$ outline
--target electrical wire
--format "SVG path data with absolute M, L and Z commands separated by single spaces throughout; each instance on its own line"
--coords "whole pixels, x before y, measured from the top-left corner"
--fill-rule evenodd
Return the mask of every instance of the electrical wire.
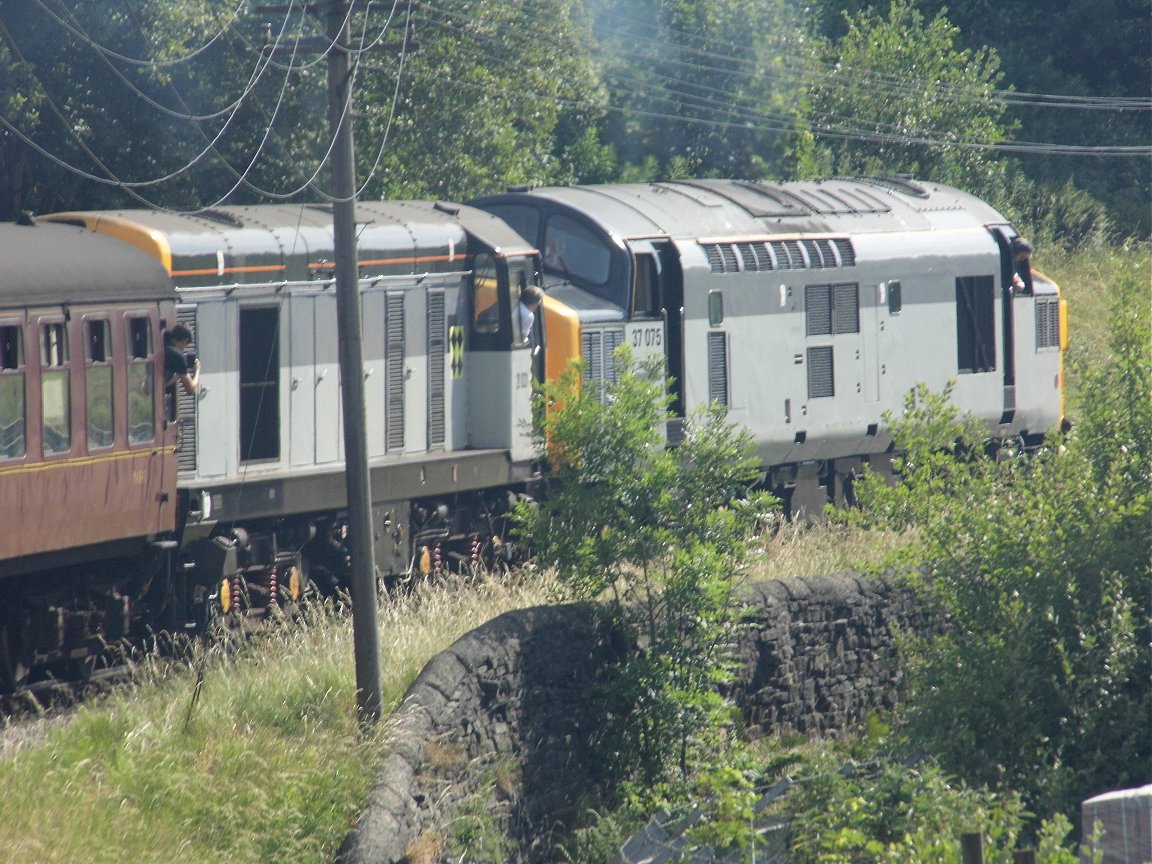
M 631 105 L 607 105 L 591 100 L 559 99 L 564 105 L 630 117 L 656 119 L 694 126 L 788 134 L 808 133 L 832 139 L 1009 152 L 1083 156 L 1152 156 L 1152 146 L 1076 145 L 1023 141 L 960 141 L 947 131 L 907 130 L 883 123 L 864 129 L 857 118 L 826 113 L 802 119 L 785 111 L 768 111 L 741 101 L 738 87 L 753 75 L 808 87 L 840 88 L 842 80 L 879 99 L 931 93 L 933 99 L 965 104 L 993 104 L 1127 113 L 1152 109 L 1152 100 L 1123 97 L 1083 97 L 986 89 L 974 93 L 958 85 L 785 58 L 768 69 L 740 55 L 746 46 L 705 41 L 703 36 L 624 16 L 609 15 L 634 59 L 658 69 L 647 77 L 617 72 L 609 80 Z M 6 27 L 2 30 L 15 55 L 42 91 L 46 105 L 104 175 L 94 174 L 50 152 L 2 115 L 0 124 L 53 163 L 85 179 L 120 188 L 148 206 L 158 206 L 135 191 L 163 184 L 186 174 L 212 154 L 237 182 L 209 208 L 225 201 L 243 185 L 261 195 L 284 200 L 310 190 L 328 201 L 336 201 L 316 183 L 331 154 L 331 139 L 323 158 L 306 170 L 290 157 L 288 164 L 304 181 L 291 191 L 262 190 L 248 179 L 273 139 L 291 152 L 274 127 L 284 105 L 289 75 L 323 62 L 300 60 L 299 41 L 286 38 L 289 17 L 286 13 L 271 49 L 262 52 L 242 90 L 226 107 L 208 114 L 192 114 L 177 90 L 171 85 L 183 110 L 172 110 L 141 90 L 116 67 L 116 63 L 158 69 L 188 66 L 223 39 L 241 15 L 243 4 L 234 8 L 224 26 L 188 54 L 168 60 L 132 58 L 97 43 L 69 12 L 72 23 L 50 8 L 44 0 L 35 3 L 104 61 L 118 79 L 150 108 L 178 121 L 191 122 L 208 145 L 176 170 L 147 180 L 121 180 L 82 140 L 22 55 Z M 543 13 L 529 6 L 519 9 L 524 25 L 496 36 L 460 24 L 449 9 L 425 1 L 421 21 L 428 26 L 491 45 L 490 61 L 523 74 L 548 75 L 551 70 L 523 63 L 514 41 L 553 38 L 540 28 Z M 238 171 L 218 149 L 242 105 L 252 102 L 263 113 L 265 130 L 247 165 Z M 383 69 L 366 60 L 384 41 L 401 4 L 394 1 L 386 22 L 368 38 L 373 1 L 367 4 L 357 45 L 342 46 L 352 55 L 353 85 L 362 70 Z M 356 194 L 361 194 L 379 170 L 395 121 L 407 60 L 407 42 L 401 46 L 390 105 L 372 167 Z M 284 72 L 275 103 L 267 114 L 254 94 L 270 69 Z M 659 49 L 662 42 L 641 33 L 675 36 L 674 52 Z M 200 122 L 227 118 L 215 136 L 208 136 Z M 288 64 L 275 59 L 288 42 L 294 43 Z M 486 86 L 460 81 L 453 84 L 488 92 Z M 648 92 L 652 81 L 660 81 L 661 93 Z M 731 90 L 716 78 L 731 78 Z M 251 46 L 240 31 L 235 31 L 241 43 Z M 412 10 L 410 1 L 404 19 L 410 21 Z M 354 4 L 348 4 L 344 14 L 351 16 Z M 642 31 L 633 37 L 630 28 Z

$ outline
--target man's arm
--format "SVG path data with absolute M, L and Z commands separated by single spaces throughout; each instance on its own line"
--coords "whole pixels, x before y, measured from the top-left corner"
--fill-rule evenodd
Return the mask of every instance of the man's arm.
M 199 387 L 200 369 L 200 363 L 198 359 L 190 360 L 191 370 L 183 373 L 178 373 L 177 377 L 186 393 L 190 395 L 195 394 Z

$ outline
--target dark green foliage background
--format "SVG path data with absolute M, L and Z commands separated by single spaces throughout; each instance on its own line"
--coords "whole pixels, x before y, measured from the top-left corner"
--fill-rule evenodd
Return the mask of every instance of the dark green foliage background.
M 1039 107 L 1045 100 L 1003 91 L 1148 99 L 1152 96 L 1152 16 L 1139 0 L 1073 0 L 1057 16 L 1014 0 L 947 7 L 935 0 L 897 0 L 880 4 L 825 0 L 799 8 L 782 0 L 428 0 L 414 16 L 415 51 L 395 50 L 404 27 L 406 4 L 358 3 L 352 22 L 353 44 L 377 46 L 358 55 L 354 90 L 362 196 L 466 198 L 510 185 L 707 176 L 785 179 L 834 173 L 905 173 L 962 186 L 991 200 L 1038 240 L 1072 248 L 1108 235 L 1148 236 L 1152 206 L 1148 155 L 1120 158 L 1001 152 L 984 145 L 1012 141 L 1083 145 L 1149 145 L 1149 111 Z M 321 36 L 326 24 L 312 15 L 253 12 L 231 0 L 0 0 L 0 219 L 31 211 L 151 204 L 180 209 L 271 200 L 323 200 L 328 131 L 325 63 L 315 51 L 290 52 L 296 35 Z M 261 58 L 263 24 L 281 52 Z

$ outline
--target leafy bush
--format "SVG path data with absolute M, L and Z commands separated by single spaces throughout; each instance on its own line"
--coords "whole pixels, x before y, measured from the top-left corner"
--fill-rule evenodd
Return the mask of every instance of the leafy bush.
M 905 717 L 909 734 L 938 756 L 944 768 L 975 784 L 1016 789 L 1035 812 L 1076 814 L 1080 800 L 1099 792 L 1148 782 L 1152 755 L 1152 664 L 1147 647 L 1152 639 L 1150 468 L 1152 464 L 1152 376 L 1146 284 L 1130 271 L 1113 286 L 1113 359 L 1106 367 L 1081 371 L 1089 380 L 1083 420 L 1070 436 L 1052 439 L 1044 450 L 1029 457 L 1007 448 L 985 457 L 983 440 L 939 398 L 920 392 L 910 398 L 905 416 L 894 421 L 895 438 L 906 453 L 900 464 L 903 483 L 891 489 L 872 476 L 859 486 L 863 522 L 916 526 L 917 545 L 905 551 L 905 572 L 924 587 L 948 621 L 945 635 L 909 640 L 905 650 L 911 678 Z
M 736 745 L 728 731 L 737 721 L 732 706 L 721 697 L 716 686 L 729 678 L 738 610 L 734 589 L 744 569 L 752 537 L 777 503 L 767 495 L 748 493 L 759 472 L 747 434 L 727 424 L 718 410 L 688 418 L 682 443 L 666 448 L 663 432 L 668 402 L 659 365 L 636 366 L 625 349 L 616 357 L 618 380 L 602 392 L 592 383 L 582 383 L 579 365 L 540 392 L 536 443 L 551 465 L 549 496 L 538 505 L 522 505 L 516 515 L 540 565 L 555 568 L 559 580 L 578 599 L 605 599 L 607 612 L 630 647 L 603 690 L 607 729 L 599 743 L 604 783 L 631 795 L 641 808 L 682 794 L 695 782 L 709 783 L 725 806 L 736 806 L 746 790 L 741 779 L 717 773 Z
M 794 778 L 794 789 L 786 805 L 797 813 L 791 824 L 790 861 L 794 864 L 854 864 L 868 862 L 899 864 L 953 864 L 961 859 L 960 838 L 964 833 L 980 833 L 984 839 L 985 860 L 991 864 L 1011 864 L 1029 817 L 1019 796 L 970 787 L 948 776 L 932 760 L 907 765 L 869 746 L 867 755 L 845 762 L 842 750 L 826 749 L 807 759 Z M 1077 854 L 1064 843 L 1072 827 L 1066 818 L 1059 817 L 1041 826 L 1038 843 L 1045 864 L 1079 864 Z

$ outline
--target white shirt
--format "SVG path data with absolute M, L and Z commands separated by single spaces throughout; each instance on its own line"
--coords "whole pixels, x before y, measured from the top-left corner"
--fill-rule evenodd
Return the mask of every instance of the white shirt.
M 520 331 L 522 337 L 522 344 L 527 344 L 530 342 L 535 315 L 535 311 L 523 302 L 519 302 L 518 307 Z

